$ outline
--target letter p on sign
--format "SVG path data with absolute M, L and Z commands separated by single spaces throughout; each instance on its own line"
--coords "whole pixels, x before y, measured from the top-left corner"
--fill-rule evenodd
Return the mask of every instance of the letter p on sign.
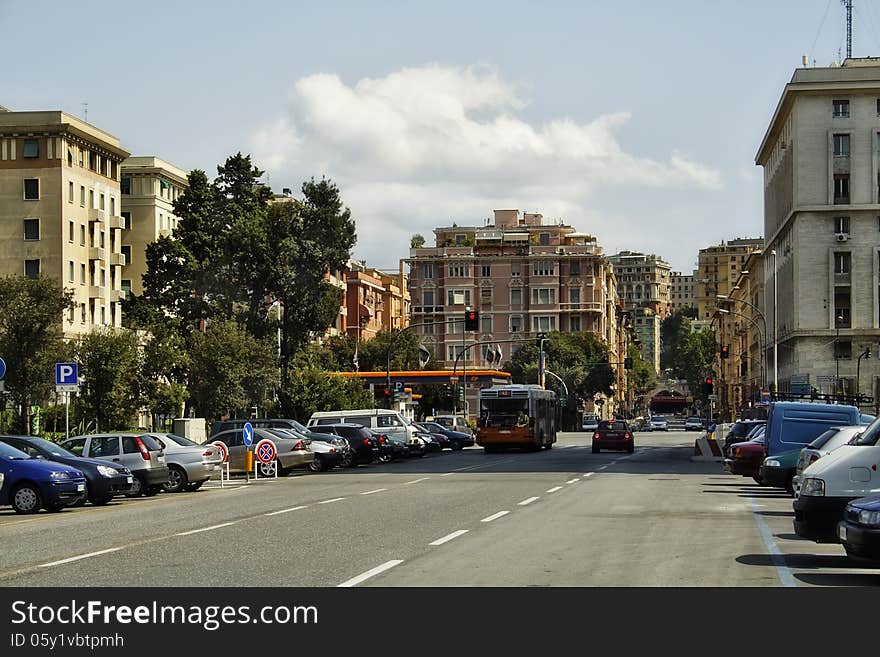
M 76 363 L 56 363 L 56 385 L 76 385 L 78 382 L 78 367 Z

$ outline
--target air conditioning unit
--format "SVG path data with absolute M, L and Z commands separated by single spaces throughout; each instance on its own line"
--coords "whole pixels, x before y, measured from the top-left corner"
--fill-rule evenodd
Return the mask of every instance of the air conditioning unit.
M 847 233 L 837 233 L 836 232 L 835 237 L 838 242 L 844 242 L 848 240 L 849 238 L 849 234 Z

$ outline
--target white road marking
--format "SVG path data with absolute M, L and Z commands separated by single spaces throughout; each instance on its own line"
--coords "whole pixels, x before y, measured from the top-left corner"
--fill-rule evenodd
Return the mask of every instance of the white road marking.
M 470 530 L 458 530 L 428 544 L 434 546 L 438 546 L 450 541 L 468 532 Z
M 773 537 L 772 532 L 763 516 L 758 513 L 756 509 L 756 503 L 754 499 L 750 497 L 749 501 L 753 508 L 753 516 L 758 527 L 762 539 L 774 565 L 781 583 L 786 587 L 796 587 L 797 584 L 791 572 L 786 563 L 784 555 L 778 547 Z
M 598 467 L 597 470 L 603 470 L 607 468 L 607 465 L 605 465 Z
M 429 477 L 425 477 L 419 479 L 407 482 L 406 481 L 404 485 L 406 485 L 418 483 L 429 479 Z
M 450 476 L 456 474 L 455 472 L 450 472 L 448 473 L 444 473 L 439 475 L 444 477 L 446 476 Z
M 297 506 L 295 507 L 286 509 L 268 513 L 263 514 L 266 516 L 272 516 L 286 513 L 307 508 L 307 506 Z
M 333 502 L 340 501 L 346 499 L 345 497 L 340 497 L 338 498 L 334 498 L 318 502 L 318 504 L 328 504 Z
M 546 492 L 548 493 L 552 493 L 562 489 L 562 486 L 556 486 L 552 488 L 547 490 Z
M 44 564 L 40 564 L 39 567 L 44 568 L 60 565 L 99 555 L 115 552 L 124 549 L 121 547 L 117 547 L 98 551 L 56 561 Z
M 591 476 L 596 473 L 592 472 L 588 472 L 590 473 L 585 473 L 583 476 L 583 478 L 586 478 Z
M 378 489 L 377 489 L 360 493 L 362 495 L 368 495 L 380 492 L 386 491 L 388 489 L 382 488 Z
M 572 479 L 566 482 L 566 484 L 570 484 L 578 482 L 580 480 L 577 478 L 573 479 Z
M 391 560 L 381 565 L 344 582 L 338 585 L 338 587 L 353 587 L 363 582 L 368 579 L 388 570 L 404 562 L 401 560 Z
M 480 521 L 486 523 L 487 523 L 504 516 L 510 513 L 506 509 L 505 511 L 501 511 L 485 518 Z
M 518 503 L 518 505 L 523 506 L 528 505 L 541 498 L 536 496 L 537 497 L 531 497 Z
M 234 522 L 225 523 L 203 528 L 180 533 L 175 534 L 178 536 L 185 536 L 193 534 L 202 532 L 209 531 L 232 525 Z

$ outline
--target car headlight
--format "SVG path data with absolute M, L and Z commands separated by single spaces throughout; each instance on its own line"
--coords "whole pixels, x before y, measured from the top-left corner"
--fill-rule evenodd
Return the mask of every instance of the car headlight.
M 880 511 L 859 510 L 858 515 L 858 520 L 859 524 L 872 527 L 880 527 Z
M 824 496 L 825 492 L 825 484 L 824 480 L 815 478 L 806 478 L 802 484 L 800 494 L 803 496 Z
M 100 465 L 96 467 L 99 474 L 105 477 L 112 477 L 117 475 L 118 471 L 114 468 L 109 466 Z
M 70 475 L 66 472 L 62 471 L 54 471 L 49 474 L 52 479 L 69 479 Z
M 763 465 L 767 467 L 781 467 L 781 464 L 778 460 L 769 458 L 764 460 Z

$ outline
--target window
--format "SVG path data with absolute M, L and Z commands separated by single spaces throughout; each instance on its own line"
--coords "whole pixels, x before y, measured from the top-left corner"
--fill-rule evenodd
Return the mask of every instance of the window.
M 69 185 L 68 202 L 73 204 L 74 200 L 75 192 L 74 183 L 70 180 Z
M 115 217 L 116 215 L 116 208 L 115 197 L 110 197 L 110 215 Z
M 68 310 L 68 318 L 67 322 L 72 324 L 74 322 L 75 314 L 75 310 L 73 306 L 70 306 Z
M 124 262 L 122 264 L 127 265 L 131 264 L 131 245 L 123 245 L 121 248 L 121 252 Z
M 834 204 L 849 204 L 849 174 L 834 174 Z
M 86 265 L 82 263 L 80 265 L 80 283 L 81 285 L 85 285 L 86 279 Z
M 39 144 L 38 140 L 34 139 L 25 139 L 23 146 L 23 157 L 28 159 L 35 158 L 39 158 Z
M 572 261 L 569 265 L 569 274 L 572 276 L 579 276 L 581 272 L 581 267 L 579 261 Z
M 539 332 L 556 331 L 556 316 L 532 316 L 532 328 L 533 332 Z
M 834 359 L 843 359 L 847 360 L 852 358 L 852 340 L 840 340 L 835 342 L 834 343 Z
M 93 152 L 89 151 L 88 162 L 89 160 L 89 169 L 96 172 L 97 164 L 97 155 Z
M 446 325 L 446 333 L 449 335 L 461 335 L 464 331 L 464 325 L 461 320 L 456 318 L 457 319 L 448 319 Z
M 95 195 L 94 190 L 89 190 L 89 208 L 91 209 L 95 209 Z
M 85 246 L 86 242 L 86 232 L 85 225 L 81 224 L 80 227 L 80 244 L 81 246 Z
M 510 333 L 522 332 L 523 328 L 523 320 L 521 316 L 510 316 Z
M 454 278 L 463 278 L 470 277 L 470 267 L 468 263 L 450 263 L 448 269 L 449 277 Z
M 844 118 L 849 117 L 849 100 L 832 100 L 832 109 L 833 117 L 840 118 Z
M 40 239 L 40 220 L 35 218 L 32 218 L 23 220 L 24 228 L 24 240 L 29 241 L 36 241 Z
M 848 157 L 850 154 L 850 134 L 833 134 L 833 155 L 836 157 Z
M 471 301 L 471 295 L 470 290 L 460 289 L 451 289 L 447 291 L 447 305 L 470 305 Z
M 838 217 L 834 217 L 834 233 L 837 234 L 841 233 L 850 234 L 850 217 L 846 216 L 840 216 Z
M 518 288 L 514 288 L 510 290 L 510 306 L 518 308 L 522 307 L 522 289 Z
M 131 293 L 131 280 L 127 279 L 122 279 L 121 284 L 122 298 L 127 298 Z
M 87 321 L 86 305 L 87 304 L 83 303 L 80 305 L 81 315 L 81 323 L 85 324 Z
M 29 259 L 24 261 L 24 275 L 31 279 L 35 279 L 39 277 L 40 271 L 40 259 Z
M 123 220 L 123 229 L 127 230 L 131 230 L 131 212 L 122 211 L 121 215 Z M 433 274 L 429 277 L 433 279 Z M 430 264 L 426 266 L 431 266 Z
M 481 303 L 491 303 L 493 296 L 493 292 L 492 288 L 481 288 L 480 293 Z
M 851 310 L 850 287 L 835 287 L 834 298 L 834 328 L 851 328 Z
M 481 276 L 485 278 L 487 278 L 491 276 L 491 266 L 485 264 L 481 266 Z
M 537 261 L 533 263 L 533 276 L 554 276 L 555 264 L 551 261 Z
M 531 303 L 537 305 L 548 305 L 556 303 L 556 288 L 533 288 L 531 291 Z
M 78 147 L 77 149 L 78 153 L 78 163 L 80 167 L 84 167 L 84 153 L 82 148 Z
M 73 243 L 75 238 L 75 226 L 73 221 L 69 221 L 68 240 L 69 242 Z
M 573 304 L 579 304 L 581 299 L 580 294 L 581 291 L 580 288 L 569 288 L 569 302 Z
M 39 200 L 39 179 L 35 178 L 24 179 L 24 200 Z
M 546 232 L 541 232 L 543 233 L 539 233 L 539 245 L 545 246 L 550 244 L 550 233 Z
M 521 277 L 521 263 L 517 262 L 511 264 L 511 277 Z M 880 220 L 880 218 L 877 219 Z
M 447 355 L 449 361 L 455 361 L 457 357 L 463 353 L 464 347 L 461 345 L 447 345 Z
M 422 295 L 422 302 L 424 306 L 434 306 L 434 290 L 423 290 Z
M 75 265 L 73 261 L 69 261 L 68 274 L 68 278 L 69 282 L 75 282 Z
M 458 245 L 465 245 L 467 240 L 467 236 L 464 234 L 456 234 L 455 237 L 455 243 Z
M 580 316 L 572 316 L 569 320 L 569 328 L 571 332 L 581 332 L 581 320 Z
M 851 254 L 847 252 L 834 253 L 834 270 L 835 274 L 847 274 L 850 272 L 851 260 Z
M 491 334 L 493 331 L 493 320 L 491 316 L 483 315 L 480 319 L 480 331 L 483 333 L 487 333 Z
M 85 208 L 85 187 L 81 185 L 80 190 L 80 205 Z
M 100 203 L 99 207 L 101 210 L 105 210 L 105 194 L 101 193 L 100 196 Z
M 127 176 L 123 176 L 120 181 L 121 194 L 126 195 L 131 195 L 131 178 Z
M 93 437 L 90 442 L 89 453 L 89 458 L 97 458 L 111 456 L 116 456 L 120 455 L 119 446 L 120 437 L 116 436 L 109 437 Z M 132 453 L 137 454 L 139 451 L 136 443 L 132 437 L 125 437 L 124 441 L 126 445 L 125 449 L 125 453 Z

